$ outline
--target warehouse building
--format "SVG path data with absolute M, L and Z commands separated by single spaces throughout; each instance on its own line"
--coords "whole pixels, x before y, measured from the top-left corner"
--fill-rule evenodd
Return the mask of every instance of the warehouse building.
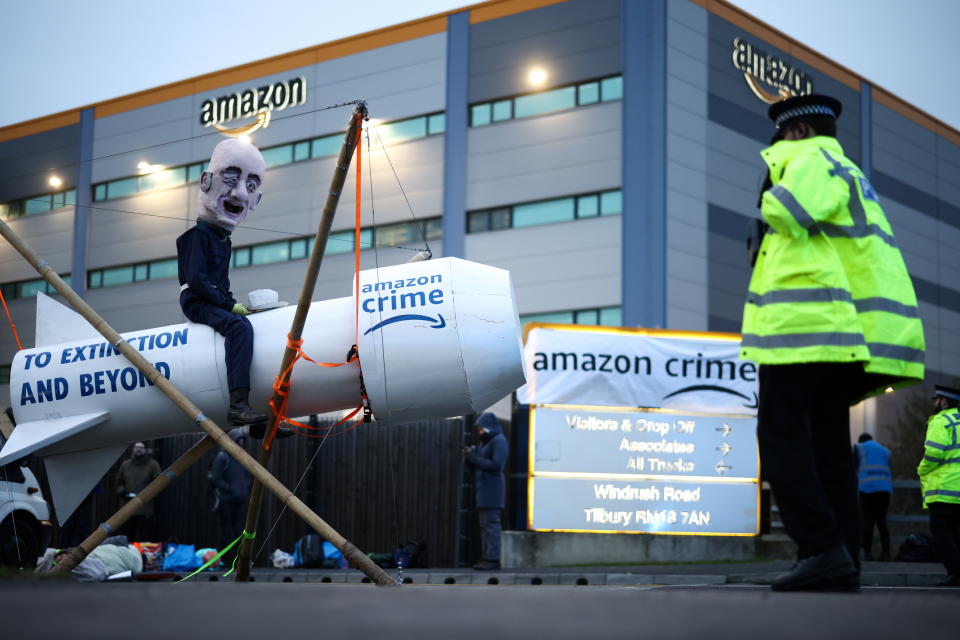
M 759 152 L 770 139 L 767 103 L 781 95 L 812 92 L 832 94 L 844 102 L 838 137 L 848 156 L 861 166 L 880 196 L 916 287 L 926 333 L 928 382 L 950 383 L 960 371 L 960 133 L 722 0 L 495 0 L 0 129 L 0 214 L 119 331 L 181 322 L 174 242 L 197 218 L 198 177 L 223 131 L 244 132 L 262 149 L 268 165 L 262 204 L 234 234 L 233 289 L 240 299 L 253 288 L 276 288 L 283 299 L 295 301 L 350 109 L 329 106 L 364 98 L 374 119 L 369 138 L 361 242 L 364 268 L 401 262 L 428 246 L 435 256 L 459 256 L 511 270 L 523 320 L 737 332 L 749 275 L 744 240 L 763 174 Z M 349 296 L 353 269 L 353 189 L 345 190 L 314 299 Z M 6 243 L 0 246 L 0 283 L 25 346 L 33 343 L 34 295 L 49 288 Z M 6 393 L 16 343 L 9 329 L 0 331 L 0 392 Z

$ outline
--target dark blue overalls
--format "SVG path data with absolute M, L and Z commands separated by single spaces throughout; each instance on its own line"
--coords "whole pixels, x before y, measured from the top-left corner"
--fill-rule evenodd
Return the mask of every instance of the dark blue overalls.
M 209 326 L 225 337 L 225 357 L 229 391 L 250 387 L 250 370 L 253 346 L 253 330 L 248 318 L 232 313 L 236 301 L 231 293 L 228 275 L 232 248 L 229 232 L 203 221 L 198 221 L 196 226 L 181 235 L 176 241 L 178 256 L 178 275 L 181 286 L 188 285 L 181 291 L 180 298 L 181 309 L 189 320 Z

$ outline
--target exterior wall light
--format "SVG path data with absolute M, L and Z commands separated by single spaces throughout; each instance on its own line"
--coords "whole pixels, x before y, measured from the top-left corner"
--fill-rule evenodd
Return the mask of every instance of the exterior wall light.
M 58 188 L 62 186 L 62 179 L 55 175 L 49 177 L 48 183 L 51 187 Z
M 528 80 L 531 85 L 537 87 L 544 85 L 546 83 L 548 76 L 547 72 L 543 68 L 535 67 L 530 70 L 528 74 Z

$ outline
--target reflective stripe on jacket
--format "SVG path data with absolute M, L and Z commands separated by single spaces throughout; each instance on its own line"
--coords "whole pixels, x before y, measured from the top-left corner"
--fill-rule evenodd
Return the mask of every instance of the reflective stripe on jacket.
M 761 152 L 770 170 L 772 187 L 763 194 L 761 212 L 773 231 L 765 236 L 751 280 L 743 320 L 742 357 L 763 364 L 788 364 L 810 362 L 863 362 L 865 371 L 892 377 L 870 393 L 879 393 L 889 384 L 897 386 L 922 380 L 924 368 L 924 339 L 912 283 L 876 195 L 863 173 L 845 157 L 837 139 L 823 136 L 797 141 L 781 141 Z
M 887 448 L 872 439 L 856 445 L 858 486 L 860 492 L 867 493 L 883 492 L 892 493 L 892 474 L 889 464 L 890 452 Z
M 960 503 L 960 444 L 958 444 L 958 430 L 960 430 L 960 409 L 947 409 L 936 414 L 928 420 L 924 454 L 917 471 L 920 478 L 925 508 L 931 502 Z

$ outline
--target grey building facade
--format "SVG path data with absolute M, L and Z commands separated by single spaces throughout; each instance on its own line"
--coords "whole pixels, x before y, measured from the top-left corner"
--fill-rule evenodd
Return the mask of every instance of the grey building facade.
M 233 289 L 240 299 L 249 290 L 268 287 L 295 301 L 349 111 L 328 106 L 362 97 L 374 118 L 366 161 L 362 244 L 364 268 L 401 262 L 429 244 L 435 255 L 455 255 L 511 270 L 522 317 L 528 320 L 737 332 L 749 273 L 744 251 L 747 221 L 754 216 L 763 167 L 759 154 L 772 134 L 764 100 L 781 89 L 833 94 L 845 103 L 838 137 L 848 156 L 860 164 L 878 191 L 917 289 L 926 334 L 928 382 L 949 382 L 960 374 L 960 227 L 960 133 L 721 0 L 496 0 L 0 130 L 0 215 L 63 275 L 119 331 L 183 322 L 178 303 L 174 241 L 197 217 L 198 174 L 222 135 L 204 119 L 248 113 L 251 99 L 272 106 L 269 125 L 249 133 L 269 163 L 262 204 L 234 234 Z M 315 298 L 348 297 L 353 269 L 353 187 L 344 193 Z M 7 244 L 0 246 L 0 284 L 25 346 L 33 345 L 34 294 L 46 287 Z M 16 344 L 9 329 L 0 330 L 0 392 L 4 393 Z M 223 118 L 222 127 L 245 127 L 253 117 Z

